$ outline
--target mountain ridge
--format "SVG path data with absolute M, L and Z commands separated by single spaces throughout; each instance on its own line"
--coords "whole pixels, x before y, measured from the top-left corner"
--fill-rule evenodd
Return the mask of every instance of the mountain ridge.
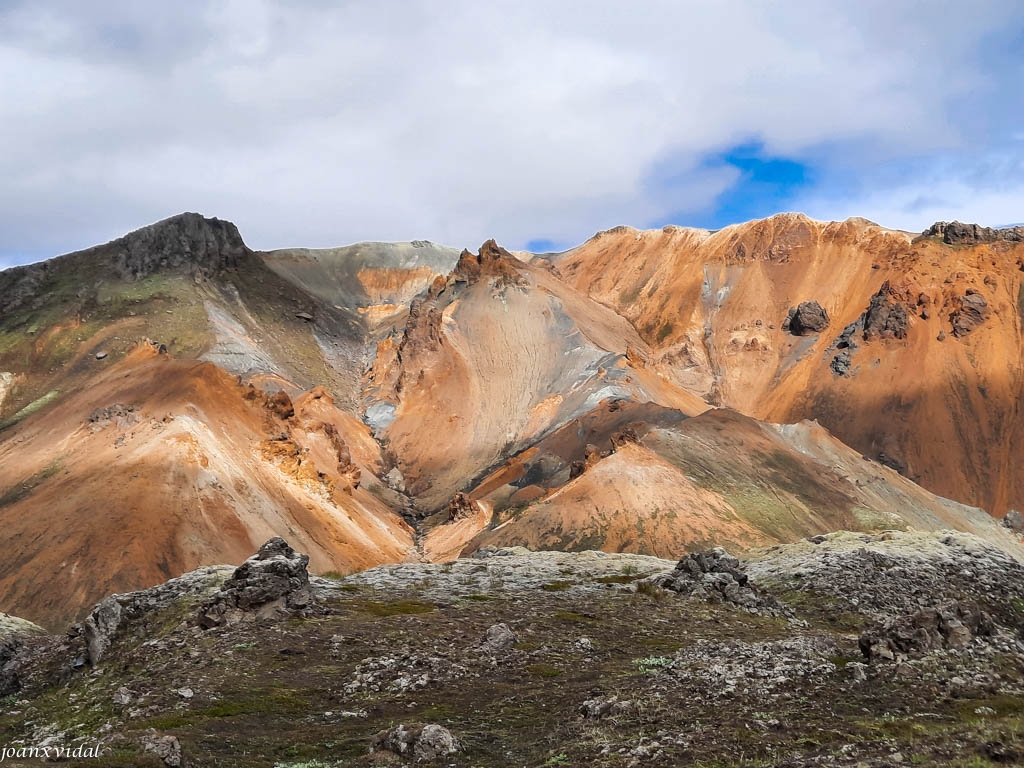
M 861 219 L 822 224 L 800 214 L 783 214 L 718 230 L 613 228 L 560 255 L 515 254 L 488 240 L 476 253 L 423 242 L 357 244 L 330 249 L 251 250 L 231 223 L 184 213 L 97 247 L 0 274 L 0 287 L 20 282 L 19 299 L 0 307 L 0 522 L 24 541 L 52 541 L 51 553 L 34 546 L 0 570 L 13 612 L 49 625 L 72 618 L 107 591 L 143 588 L 190 569 L 238 558 L 270 533 L 285 535 L 311 553 L 314 569 L 347 572 L 386 562 L 446 561 L 485 546 L 596 548 L 668 555 L 719 543 L 740 549 L 848 528 L 959 528 L 1017 553 L 1020 540 L 977 507 L 982 482 L 1014 504 L 1015 480 L 1001 471 L 1017 459 L 1012 438 L 1015 383 L 998 386 L 984 357 L 965 355 L 981 342 L 1006 353 L 1020 334 L 1007 298 L 1017 284 L 1018 243 L 1003 239 L 962 245 L 891 231 Z M 986 393 L 959 406 L 963 418 L 1001 412 L 1002 434 L 955 432 L 933 445 L 926 434 L 944 397 L 920 400 L 931 409 L 893 418 L 897 368 L 933 366 L 921 328 L 949 324 L 944 349 L 959 351 L 937 370 L 975 377 Z M 803 336 L 788 331 L 788 318 L 811 299 L 823 301 Z M 55 578 L 69 598 L 59 605 L 34 586 Z M 943 499 L 880 464 L 934 485 L 968 507 Z M 1007 263 L 986 283 L 982 261 Z M 117 551 L 129 553 L 124 568 L 104 568 Z M 906 441 L 921 435 L 925 449 L 909 455 Z M 821 427 L 772 427 L 817 419 Z M 937 284 L 929 260 L 944 264 Z M 890 362 L 869 367 L 871 352 Z

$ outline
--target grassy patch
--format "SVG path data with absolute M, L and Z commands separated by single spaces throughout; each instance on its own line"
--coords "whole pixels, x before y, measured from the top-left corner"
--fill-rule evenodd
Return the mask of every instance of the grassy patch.
M 0 431 L 15 425 L 32 414 L 37 412 L 50 403 L 57 399 L 61 394 L 59 390 L 52 390 L 35 400 L 18 411 L 6 420 L 0 423 Z
M 403 599 L 391 602 L 364 600 L 352 602 L 353 606 L 372 615 L 384 617 L 398 615 L 407 615 L 428 613 L 436 610 L 437 606 L 430 602 L 413 599 Z
M 533 677 L 544 679 L 554 678 L 562 675 L 562 670 L 550 664 L 542 663 L 534 663 L 526 667 L 528 673 Z
M 55 475 L 63 467 L 63 457 L 58 457 L 44 468 L 25 480 L 13 486 L 0 496 L 0 507 L 14 504 L 29 496 L 35 488 L 49 478 Z
M 643 577 L 641 575 L 623 574 L 618 575 L 611 575 L 598 578 L 594 580 L 599 583 L 610 584 L 619 584 L 630 583 L 638 580 Z
M 541 589 L 547 592 L 553 592 L 564 591 L 570 588 L 573 585 L 567 581 L 559 580 L 541 585 Z

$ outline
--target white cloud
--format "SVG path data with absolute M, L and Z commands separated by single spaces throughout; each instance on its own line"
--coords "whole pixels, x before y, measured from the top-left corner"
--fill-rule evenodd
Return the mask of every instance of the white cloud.
M 700 158 L 739 142 L 760 139 L 771 153 L 796 156 L 833 146 L 849 166 L 929 153 L 953 153 L 986 137 L 956 117 L 964 99 L 981 99 L 996 112 L 1007 103 L 981 45 L 1020 13 L 1012 3 L 950 4 L 937 14 L 932 3 L 677 2 L 385 2 L 372 4 L 209 2 L 198 15 L 191 4 L 155 6 L 124 1 L 87 6 L 72 2 L 30 2 L 0 10 L 0 254 L 48 255 L 105 239 L 182 209 L 233 219 L 253 247 L 336 244 L 361 239 L 429 238 L 469 247 L 492 235 L 517 248 L 533 236 L 573 242 L 614 223 L 643 224 L 675 212 L 705 208 L 736 177 L 727 169 L 703 170 Z M 665 157 L 687 182 L 667 190 L 648 182 Z M 870 203 L 888 215 L 912 193 L 896 190 Z M 1017 193 L 991 191 L 993 210 Z

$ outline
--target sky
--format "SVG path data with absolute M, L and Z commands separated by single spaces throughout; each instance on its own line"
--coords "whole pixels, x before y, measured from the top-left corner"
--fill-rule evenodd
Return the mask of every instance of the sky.
M 612 226 L 658 227 L 671 224 L 713 228 L 794 209 L 823 220 L 862 216 L 889 227 L 920 231 L 936 220 L 960 219 L 994 226 L 1024 221 L 1024 9 L 1019 0 L 839 0 L 541 1 L 381 0 L 343 3 L 324 0 L 184 0 L 172 4 L 130 0 L 5 0 L 0 6 L 0 267 L 34 261 L 102 242 L 181 211 L 193 211 L 234 221 L 251 248 L 336 246 L 358 241 L 426 239 L 472 249 L 491 236 L 509 248 L 564 249 Z

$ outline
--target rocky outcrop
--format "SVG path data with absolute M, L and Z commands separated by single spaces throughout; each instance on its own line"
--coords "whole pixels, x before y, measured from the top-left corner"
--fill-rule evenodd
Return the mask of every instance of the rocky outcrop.
M 338 487 L 345 492 L 351 494 L 359 487 L 362 476 L 361 470 L 352 461 L 350 449 L 334 425 L 326 422 L 321 422 L 314 426 L 315 430 L 322 432 L 330 441 L 338 462 L 337 469 L 339 476 Z
M 112 424 L 118 429 L 125 429 L 138 423 L 140 419 L 137 407 L 133 405 L 125 405 L 118 402 L 109 406 L 94 409 L 88 419 L 91 431 L 99 431 Z
M 478 505 L 473 501 L 469 495 L 463 492 L 457 492 L 448 505 L 447 510 L 448 520 L 452 522 L 472 516 L 478 509 Z
M 852 375 L 852 355 L 859 347 L 855 337 L 857 332 L 863 328 L 863 317 L 848 325 L 830 347 L 829 351 L 836 351 L 830 363 L 830 368 L 836 376 L 847 376 Z
M 495 287 L 522 285 L 525 279 L 519 268 L 517 259 L 492 239 L 483 244 L 476 256 L 467 250 L 463 251 L 451 276 L 458 282 L 473 284 L 483 279 L 491 279 Z
M 628 444 L 638 444 L 640 441 L 640 437 L 636 428 L 631 425 L 627 425 L 611 435 L 610 440 L 613 452 Z
M 17 656 L 20 649 L 20 642 L 14 638 L 0 639 L 0 699 L 19 692 L 22 688 L 19 677 Z
M 122 279 L 138 280 L 156 272 L 175 272 L 215 274 L 237 266 L 242 258 L 250 253 L 234 224 L 214 218 L 210 219 L 196 213 L 183 213 L 135 231 L 102 247 L 112 251 L 111 264 Z
M 233 223 L 213 218 L 207 218 L 197 213 L 183 213 L 137 230 L 106 244 L 39 263 L 0 271 L 0 314 L 5 314 L 27 304 L 34 306 L 44 299 L 47 285 L 64 274 L 72 274 L 85 262 L 97 263 L 112 271 L 117 279 L 136 281 L 156 273 L 172 273 L 211 276 L 236 267 L 251 253 Z
M 988 303 L 984 296 L 973 289 L 968 289 L 965 295 L 959 298 L 958 305 L 950 315 L 950 321 L 952 325 L 952 333 L 956 338 L 961 338 L 971 333 L 984 323 L 989 314 Z
M 203 629 L 234 624 L 246 619 L 279 617 L 296 614 L 308 614 L 316 609 L 316 601 L 309 582 L 308 555 L 297 553 L 281 537 L 274 537 L 264 544 L 256 554 L 239 566 L 219 590 L 208 599 L 198 611 L 197 622 Z
M 707 551 L 689 554 L 682 558 L 671 572 L 650 577 L 647 581 L 668 590 L 714 603 L 730 603 L 751 612 L 781 615 L 785 613 L 783 606 L 771 596 L 762 593 L 751 584 L 738 559 L 730 555 L 721 546 Z
M 584 459 L 572 461 L 570 467 L 570 479 L 574 479 L 598 463 L 600 459 L 606 457 L 609 453 L 602 453 L 594 444 L 586 444 L 584 452 Z
M 970 245 L 1000 241 L 1015 242 L 1024 242 L 1024 227 L 1019 226 L 996 229 L 957 221 L 950 222 L 936 222 L 922 233 L 922 237 L 931 237 L 940 238 L 945 244 L 960 245 Z
M 831 322 L 826 310 L 816 301 L 806 301 L 790 309 L 787 317 L 782 324 L 782 329 L 787 331 L 796 336 L 805 336 L 819 333 L 827 328 Z
M 448 729 L 436 724 L 402 724 L 376 734 L 371 745 L 371 752 L 388 751 L 420 763 L 431 762 L 458 752 L 460 747 L 456 739 Z
M 934 650 L 949 648 L 962 648 L 979 636 L 990 636 L 996 631 L 992 618 L 975 603 L 967 601 L 961 602 L 950 600 L 933 607 L 924 608 L 913 613 L 888 620 L 865 631 L 859 638 L 859 645 L 864 656 L 870 660 L 893 660 L 901 656 L 921 655 Z
M 862 318 L 863 336 L 867 341 L 874 338 L 891 338 L 902 339 L 906 338 L 909 325 L 909 315 L 906 305 L 887 280 L 871 299 L 868 308 Z
M 288 419 L 293 417 L 295 412 L 291 398 L 284 390 L 280 390 L 269 398 L 267 406 L 272 413 L 282 419 Z
M 114 643 L 137 632 L 145 636 L 144 618 L 167 609 L 181 600 L 200 598 L 210 592 L 220 582 L 227 570 L 223 565 L 201 568 L 146 590 L 109 596 L 97 604 L 82 623 L 71 627 L 68 634 L 75 656 L 79 647 L 83 661 L 95 666 L 99 664 Z
M 1003 525 L 1016 533 L 1024 535 L 1024 514 L 1015 509 L 1010 509 L 1003 519 Z

